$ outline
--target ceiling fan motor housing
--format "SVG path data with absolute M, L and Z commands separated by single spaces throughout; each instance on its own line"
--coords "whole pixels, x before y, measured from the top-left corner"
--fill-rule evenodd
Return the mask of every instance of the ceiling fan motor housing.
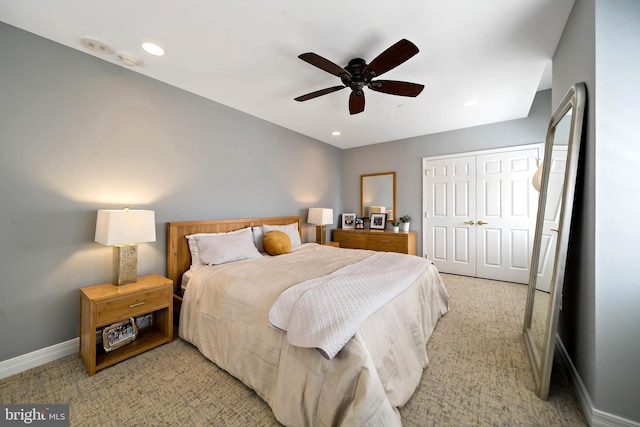
M 363 58 L 354 58 L 350 60 L 347 66 L 343 68 L 332 62 L 312 52 L 303 53 L 298 57 L 306 62 L 340 78 L 343 86 L 336 86 L 312 92 L 295 98 L 298 102 L 305 101 L 349 87 L 352 91 L 349 100 L 349 114 L 357 114 L 364 111 L 365 104 L 363 87 L 367 87 L 378 92 L 394 95 L 415 97 L 422 91 L 424 85 L 402 81 L 384 80 L 372 81 L 372 79 L 396 67 L 418 53 L 418 48 L 408 40 L 402 39 L 379 55 L 369 65 Z
M 348 64 L 344 69 L 350 73 L 350 75 L 343 74 L 340 76 L 342 81 L 345 86 L 349 87 L 359 95 L 363 87 L 365 86 L 369 87 L 371 83 L 371 79 L 376 76 L 372 70 L 364 71 L 367 66 L 367 64 L 365 60 L 361 58 L 355 58 L 350 60 Z

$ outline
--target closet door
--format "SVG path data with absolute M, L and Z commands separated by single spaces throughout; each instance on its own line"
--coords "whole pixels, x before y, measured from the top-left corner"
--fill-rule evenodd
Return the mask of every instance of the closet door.
M 529 278 L 529 270 L 537 210 L 538 194 L 532 186 L 531 179 L 537 169 L 538 149 L 526 150 L 498 153 L 477 156 L 477 253 L 477 277 L 521 283 L 527 283 Z
M 476 234 L 475 225 L 476 187 L 475 179 L 476 173 L 476 156 L 468 156 L 429 161 L 426 165 L 427 183 L 428 188 L 425 188 L 426 200 L 426 211 L 429 217 L 427 221 L 427 239 L 429 243 L 426 250 L 429 257 L 441 271 L 455 274 L 475 276 L 476 272 Z
M 444 158 L 424 159 L 425 174 L 423 192 L 424 223 L 425 237 L 424 243 L 425 255 L 432 260 L 441 272 L 528 284 L 530 262 L 537 211 L 538 195 L 531 182 L 541 156 L 542 145 L 494 150 Z

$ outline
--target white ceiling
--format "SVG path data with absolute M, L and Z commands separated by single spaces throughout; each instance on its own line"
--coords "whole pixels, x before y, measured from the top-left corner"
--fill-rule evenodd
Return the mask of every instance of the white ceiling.
M 129 69 L 341 148 L 347 148 L 526 117 L 537 90 L 551 88 L 550 65 L 557 44 L 575 0 L 400 0 L 391 2 L 380 0 L 327 0 L 312 2 L 296 0 L 252 0 L 236 1 L 204 0 L 54 0 L 0 0 L 0 21 L 125 67 L 118 58 L 117 52 L 129 53 L 140 59 L 143 64 Z M 369 61 L 403 37 L 411 41 L 421 50 L 417 55 L 384 75 L 384 79 L 401 80 L 424 84 L 425 90 L 416 98 L 400 97 L 366 90 L 366 108 L 363 113 L 351 116 L 348 111 L 349 89 L 343 90 L 301 103 L 292 100 L 297 96 L 340 84 L 339 78 L 297 59 L 298 54 L 311 51 L 343 67 L 355 56 Z M 115 54 L 106 55 L 89 51 L 79 42 L 84 36 L 101 40 L 115 49 Z M 141 50 L 143 41 L 153 41 L 165 48 L 166 56 L 154 57 Z M 479 100 L 475 107 L 464 107 L 462 103 L 471 99 Z M 335 129 L 343 133 L 337 137 L 330 135 Z

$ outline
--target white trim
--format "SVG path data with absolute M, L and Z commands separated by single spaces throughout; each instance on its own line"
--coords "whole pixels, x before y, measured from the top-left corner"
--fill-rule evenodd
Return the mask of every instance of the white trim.
M 0 379 L 34 368 L 70 355 L 79 353 L 79 338 L 75 338 L 71 340 L 53 345 L 49 347 L 38 350 L 0 362 Z
M 460 157 L 477 155 L 481 155 L 525 150 L 530 149 L 541 149 L 541 155 L 544 148 L 544 142 L 543 142 L 529 144 L 510 146 L 506 147 L 482 150 L 463 152 L 433 156 L 427 156 L 423 157 L 423 171 L 427 160 L 438 160 L 443 159 Z
M 594 408 L 593 402 L 589 394 L 587 389 L 575 367 L 560 337 L 556 335 L 556 346 L 559 350 L 560 359 L 559 360 L 568 370 L 574 385 L 579 403 L 590 426 L 595 427 L 640 427 L 640 423 L 620 417 L 616 415 L 607 413 Z
M 594 413 L 592 419 L 592 427 L 636 427 L 640 426 L 640 423 L 635 422 L 612 414 L 607 413 L 594 409 Z

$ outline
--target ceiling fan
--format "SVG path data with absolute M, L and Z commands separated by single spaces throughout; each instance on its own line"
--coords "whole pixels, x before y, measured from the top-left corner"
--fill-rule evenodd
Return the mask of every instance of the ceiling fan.
M 340 78 L 343 84 L 305 94 L 294 99 L 300 102 L 305 101 L 349 87 L 351 91 L 349 99 L 349 110 L 351 115 L 364 112 L 365 100 L 363 88 L 367 87 L 372 90 L 383 93 L 402 96 L 415 97 L 420 94 L 425 85 L 401 81 L 387 80 L 372 80 L 375 78 L 405 62 L 420 51 L 410 40 L 402 39 L 387 49 L 379 55 L 368 65 L 363 58 L 355 58 L 350 60 L 347 66 L 343 68 L 328 60 L 312 52 L 304 53 L 298 56 L 302 60 Z

